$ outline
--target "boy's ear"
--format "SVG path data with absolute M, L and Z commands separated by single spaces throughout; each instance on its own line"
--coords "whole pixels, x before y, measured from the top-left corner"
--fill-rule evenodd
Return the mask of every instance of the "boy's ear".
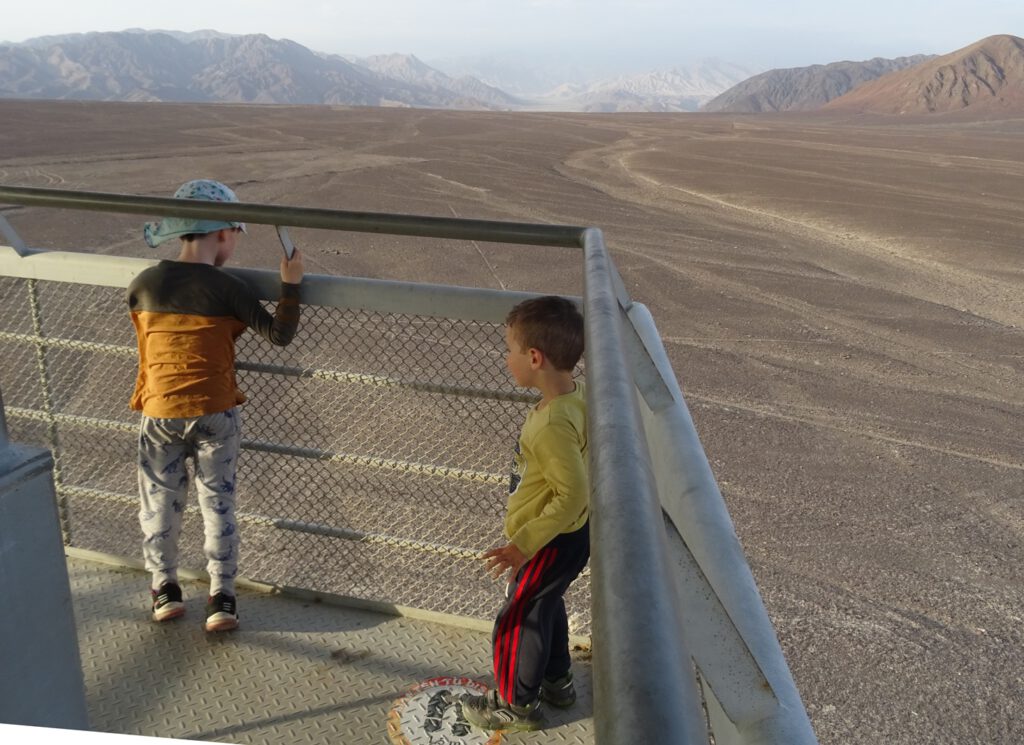
M 529 348 L 531 370 L 532 369 L 538 369 L 543 366 L 544 360 L 544 355 L 542 351 L 536 348 Z

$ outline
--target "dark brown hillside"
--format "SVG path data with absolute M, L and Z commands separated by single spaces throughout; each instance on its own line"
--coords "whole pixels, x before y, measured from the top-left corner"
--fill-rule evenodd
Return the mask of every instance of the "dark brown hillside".
M 1024 39 L 1008 35 L 990 36 L 965 48 L 904 70 L 892 73 L 863 85 L 825 105 L 826 110 L 866 113 L 907 115 L 960 112 L 969 109 L 971 114 L 983 117 L 1024 115 Z
M 866 82 L 875 80 L 890 73 L 916 65 L 931 58 L 925 54 L 893 59 L 877 58 L 860 62 L 845 61 L 797 68 L 771 70 L 743 81 L 710 101 L 702 109 L 707 112 L 728 113 L 754 113 L 815 110 L 832 100 L 840 97 Z

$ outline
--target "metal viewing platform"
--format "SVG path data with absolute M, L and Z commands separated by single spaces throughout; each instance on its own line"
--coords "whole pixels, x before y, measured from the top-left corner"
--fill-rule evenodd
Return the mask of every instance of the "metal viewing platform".
M 291 592 L 281 593 L 243 583 L 238 590 L 242 627 L 234 634 L 208 635 L 202 627 L 206 585 L 198 581 L 183 581 L 187 613 L 179 622 L 158 625 L 148 621 L 145 573 L 104 563 L 104 557 L 73 553 L 68 562 L 91 728 L 107 732 L 260 745 L 317 744 L 374 745 L 389 742 L 389 723 L 401 699 L 415 683 L 450 676 L 486 681 L 490 678 L 490 632 L 415 615 L 397 615 L 349 605 L 339 605 Z M 509 737 L 516 743 L 594 743 L 590 655 L 580 650 L 573 655 L 579 701 L 571 710 L 548 709 L 546 730 Z
M 0 382 L 9 433 L 0 445 L 13 453 L 17 443 L 53 453 L 51 494 L 65 549 L 89 726 L 101 731 L 234 742 L 435 742 L 419 730 L 408 736 L 396 712 L 422 682 L 440 678 L 490 682 L 490 625 L 502 595 L 475 557 L 499 540 L 510 446 L 533 398 L 513 386 L 500 360 L 506 310 L 531 293 L 312 275 L 302 283 L 303 320 L 293 345 L 279 349 L 243 335 L 237 362 L 240 386 L 247 392 L 239 506 L 245 533 L 239 633 L 211 637 L 202 632 L 202 531 L 197 510 L 187 513 L 182 535 L 183 564 L 196 571 L 185 587 L 188 613 L 184 622 L 156 625 L 147 618 L 146 576 L 139 570 L 134 446 L 137 421 L 126 405 L 135 375 L 135 347 L 122 292 L 135 275 L 154 261 L 31 249 L 1 215 L 0 292 L 4 353 Z M 517 742 L 785 744 L 816 742 L 650 313 L 628 296 L 598 229 L 222 203 L 0 186 L 0 203 L 63 209 L 240 220 L 261 224 L 576 248 L 584 265 L 584 286 L 577 300 L 585 315 L 589 421 L 593 552 L 589 572 L 566 597 L 582 699 L 569 712 L 550 712 L 548 731 L 514 737 Z M 272 303 L 280 281 L 274 272 L 230 268 Z M 5 609 L 3 630 L 30 627 L 28 599 Z M 24 654 L 46 658 L 46 647 L 25 630 Z M 18 551 L 2 551 L 5 573 L 16 577 Z M 59 721 L 28 721 L 0 709 L 0 721 L 63 726 Z M 0 541 L 19 542 L 14 524 L 0 528 Z

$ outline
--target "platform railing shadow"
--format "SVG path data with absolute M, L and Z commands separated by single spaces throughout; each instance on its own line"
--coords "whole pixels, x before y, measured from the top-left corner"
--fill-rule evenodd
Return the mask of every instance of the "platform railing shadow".
M 511 443 L 533 398 L 513 388 L 501 363 L 502 320 L 510 307 L 533 293 L 342 277 L 308 276 L 302 285 L 303 319 L 295 343 L 283 350 L 247 340 L 239 349 L 239 381 L 255 404 L 244 408 L 245 575 L 275 585 L 464 617 L 487 618 L 494 611 L 494 593 L 475 557 L 497 539 Z M 595 742 L 766 743 L 814 743 L 814 735 L 650 313 L 629 297 L 598 229 L 247 204 L 229 204 L 21 187 L 0 187 L 0 203 L 67 209 L 239 220 L 261 224 L 581 249 L 586 334 L 593 547 L 590 576 L 568 600 L 576 632 L 593 640 Z M 119 556 L 135 556 L 134 441 L 137 424 L 126 403 L 134 377 L 134 339 L 123 301 L 123 288 L 152 261 L 29 248 L 4 220 L 9 247 L 0 247 L 1 338 L 7 350 L 0 378 L 12 438 L 50 448 L 65 544 Z M 231 268 L 270 303 L 276 298 L 279 279 L 274 272 Z M 200 528 L 185 523 L 183 554 L 201 567 Z

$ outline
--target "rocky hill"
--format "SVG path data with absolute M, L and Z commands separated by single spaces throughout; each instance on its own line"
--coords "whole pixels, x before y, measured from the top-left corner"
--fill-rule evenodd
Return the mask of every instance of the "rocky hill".
M 350 59 L 354 63 L 371 70 L 387 78 L 402 81 L 408 84 L 443 94 L 454 92 L 464 97 L 467 102 L 472 101 L 486 104 L 497 109 L 508 109 L 521 105 L 522 101 L 495 87 L 487 85 L 476 78 L 467 75 L 453 78 L 426 64 L 414 55 L 398 54 L 389 54 Z
M 752 74 L 749 70 L 723 62 L 708 60 L 691 69 L 676 69 L 613 78 L 586 85 L 565 85 L 543 96 L 532 99 L 537 105 L 572 111 L 616 112 L 631 111 L 654 111 L 667 112 L 696 111 L 707 102 Z
M 1024 39 L 1015 36 L 999 35 L 989 37 L 962 49 L 868 83 L 829 103 L 825 108 L 831 111 L 909 115 L 959 112 L 967 110 L 978 116 L 1024 115 Z
M 279 103 L 284 104 L 332 104 L 482 109 L 505 108 L 509 106 L 479 81 L 455 81 L 439 73 L 428 82 L 392 77 L 336 56 L 321 55 L 289 40 L 275 40 L 263 35 L 230 36 L 207 31 L 194 34 L 130 31 L 49 37 L 20 44 L 0 45 L 0 98 Z
M 710 112 L 749 113 L 814 110 L 866 83 L 896 71 L 908 68 L 930 59 L 925 54 L 891 59 L 877 58 L 859 62 L 846 61 L 806 67 L 771 70 L 747 79 L 706 103 L 702 110 Z

